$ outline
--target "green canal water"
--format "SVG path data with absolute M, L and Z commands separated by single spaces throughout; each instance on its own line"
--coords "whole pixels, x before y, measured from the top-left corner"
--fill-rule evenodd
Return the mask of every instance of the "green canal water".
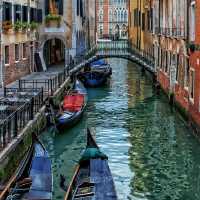
M 51 157 L 54 177 L 54 199 L 57 200 L 63 199 L 64 193 L 59 187 L 59 178 L 60 174 L 64 174 L 69 182 L 72 177 L 75 167 L 85 146 L 86 127 L 92 127 L 96 134 L 96 139 L 103 152 L 109 156 L 109 163 L 114 179 L 119 200 L 200 200 L 200 145 L 192 135 L 191 131 L 186 127 L 183 119 L 174 111 L 170 107 L 164 95 L 157 96 L 152 88 L 151 75 L 141 72 L 141 68 L 136 65 L 125 60 L 117 59 L 110 59 L 109 62 L 113 69 L 113 75 L 108 86 L 100 89 L 92 89 L 88 90 L 89 102 L 82 121 L 74 128 L 61 135 L 56 135 L 50 131 L 46 132 L 42 135 L 42 139 Z

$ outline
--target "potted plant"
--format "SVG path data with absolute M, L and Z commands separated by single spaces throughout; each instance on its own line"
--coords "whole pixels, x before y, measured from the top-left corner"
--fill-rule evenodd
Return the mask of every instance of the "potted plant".
M 37 23 L 33 21 L 33 22 L 30 23 L 30 29 L 33 30 L 37 29 L 38 27 L 38 23 Z
M 16 31 L 17 32 L 21 30 L 22 26 L 22 22 L 18 20 L 18 21 L 15 22 L 13 28 L 14 26 L 14 31 Z
M 12 27 L 12 22 L 10 21 L 3 21 L 2 26 L 3 31 L 7 32 L 8 31 L 11 29 L 12 29 L 13 25 Z
M 59 15 L 54 15 L 50 14 L 46 16 L 45 19 L 46 26 L 48 27 L 52 26 L 50 27 L 60 27 L 61 20 L 61 16 Z
M 23 32 L 24 31 L 25 32 L 30 26 L 28 22 L 22 22 L 21 27 Z

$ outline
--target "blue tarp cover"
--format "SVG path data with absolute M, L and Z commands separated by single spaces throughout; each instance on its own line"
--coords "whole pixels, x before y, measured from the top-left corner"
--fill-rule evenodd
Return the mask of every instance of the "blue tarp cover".
M 90 160 L 90 182 L 95 184 L 95 200 L 117 200 L 117 197 L 115 188 L 112 176 L 108 165 L 108 161 L 106 160 L 97 159 L 94 159 Z
M 91 63 L 91 66 L 96 66 L 107 65 L 107 64 L 106 60 L 102 59 L 95 61 Z
M 49 158 L 48 154 L 42 147 L 39 143 L 37 144 L 35 144 L 35 152 L 32 161 L 30 173 L 30 176 L 32 180 L 32 184 L 29 192 L 25 195 L 25 199 L 36 200 L 50 200 L 52 197 L 52 177 L 51 166 L 51 162 Z

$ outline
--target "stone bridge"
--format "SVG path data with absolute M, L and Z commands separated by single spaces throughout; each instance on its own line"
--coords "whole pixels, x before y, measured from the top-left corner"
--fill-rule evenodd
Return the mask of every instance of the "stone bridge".
M 137 48 L 130 44 L 130 42 L 126 40 L 121 40 L 123 41 L 105 41 L 97 42 L 97 44 L 93 49 L 90 57 L 86 62 L 85 64 L 87 64 L 99 59 L 104 58 L 108 58 L 115 57 L 120 58 L 127 59 L 138 64 L 148 71 L 156 75 L 156 70 L 154 60 L 154 58 L 146 53 L 146 52 L 139 50 Z

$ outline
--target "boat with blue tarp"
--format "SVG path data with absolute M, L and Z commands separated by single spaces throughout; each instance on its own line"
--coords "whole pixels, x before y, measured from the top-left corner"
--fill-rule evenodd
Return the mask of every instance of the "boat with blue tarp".
M 112 175 L 108 165 L 108 157 L 103 153 L 100 150 L 89 129 L 87 131 L 87 145 L 85 150 L 83 154 L 75 171 L 74 175 L 68 188 L 64 200 L 117 200 L 117 196 Z
M 6 185 L 3 191 L 1 192 L 0 197 L 1 200 L 19 200 L 17 199 L 26 200 L 52 200 L 53 175 L 52 177 L 51 161 L 47 152 L 43 145 L 34 134 L 32 144 L 28 150 L 24 158 L 13 176 L 10 180 Z
M 86 66 L 85 67 L 83 72 L 79 72 L 78 75 L 78 77 L 83 83 L 86 87 L 98 87 L 104 85 L 107 81 L 109 77 L 110 77 L 112 73 L 112 69 L 108 63 L 104 59 L 100 59 L 100 60 L 95 61 L 90 64 Z

